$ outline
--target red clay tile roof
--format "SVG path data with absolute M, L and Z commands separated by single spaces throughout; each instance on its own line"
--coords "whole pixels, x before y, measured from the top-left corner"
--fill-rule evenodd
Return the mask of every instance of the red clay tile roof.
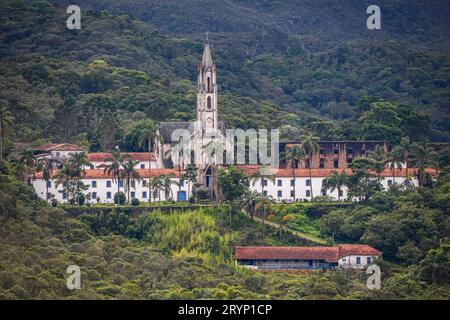
M 126 153 L 122 153 L 123 156 L 125 160 L 131 159 L 132 160 L 142 161 L 144 162 L 149 160 L 149 153 L 147 152 L 128 152 Z M 97 153 L 88 153 L 87 156 L 88 161 L 93 162 L 104 162 L 107 158 L 111 157 L 111 153 L 101 152 Z M 152 161 L 156 161 L 156 159 L 153 153 L 151 153 L 151 159 Z
M 158 169 L 153 169 L 146 169 L 135 169 L 139 174 L 141 178 L 145 178 L 158 176 L 163 174 L 166 175 L 170 175 L 174 177 L 179 177 L 179 172 L 175 169 Z M 87 169 L 83 175 L 83 178 L 88 179 L 110 179 L 113 178 L 106 173 L 105 174 L 104 169 Z M 42 178 L 42 172 L 34 174 L 34 179 L 38 180 Z M 53 170 L 51 174 L 52 180 L 55 176 L 57 171 Z
M 367 245 L 353 244 L 343 244 L 338 246 L 339 254 L 338 252 L 339 257 L 342 257 L 350 254 L 355 255 L 370 255 L 379 256 L 383 253 Z
M 366 255 L 380 256 L 381 252 L 367 245 L 340 245 L 333 247 L 325 247 L 321 246 L 313 247 L 289 247 L 263 246 L 245 247 L 239 246 L 235 247 L 235 259 L 238 260 L 248 259 L 263 260 L 290 260 L 294 259 L 303 260 L 323 260 L 329 262 L 337 262 L 340 258 L 349 254 Z
M 85 150 L 81 147 L 74 144 L 64 143 L 51 143 L 49 144 L 45 144 L 35 148 L 35 150 L 42 151 L 48 151 L 46 152 L 55 151 L 81 151 Z
M 335 170 L 339 172 L 345 171 L 347 175 L 352 175 L 352 170 L 348 168 L 346 169 L 320 169 L 316 168 L 311 170 L 311 177 L 329 177 Z M 406 177 L 406 169 L 404 168 L 400 170 L 385 169 L 381 174 L 382 177 L 393 177 L 395 174 L 395 177 Z M 292 177 L 293 175 L 292 169 L 288 168 L 281 168 L 277 169 L 271 169 L 272 174 L 276 177 Z M 240 165 L 236 167 L 246 173 L 244 174 L 250 175 L 258 171 L 260 166 L 256 165 Z M 300 169 L 294 169 L 294 173 L 295 177 L 309 177 L 309 170 L 302 168 Z M 426 168 L 424 171 L 432 175 L 437 175 L 437 170 L 430 168 Z M 408 175 L 417 175 L 417 168 L 408 168 Z

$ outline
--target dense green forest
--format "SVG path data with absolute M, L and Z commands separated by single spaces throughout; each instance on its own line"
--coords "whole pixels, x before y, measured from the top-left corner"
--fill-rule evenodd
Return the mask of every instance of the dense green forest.
M 4 160 L 0 166 L 0 299 L 102 298 L 153 299 L 450 299 L 450 170 L 450 112 L 450 25 L 448 1 L 381 1 L 383 30 L 369 31 L 365 26 L 367 1 L 295 0 L 228 0 L 220 2 L 160 0 L 79 0 L 82 13 L 82 30 L 67 30 L 66 23 L 68 1 L 32 0 L 0 0 L 0 121 Z M 218 71 L 219 95 L 219 115 L 229 128 L 280 128 L 283 139 L 297 140 L 304 134 L 327 140 L 387 140 L 393 146 L 398 145 L 406 159 L 413 154 L 411 146 L 421 147 L 423 158 L 416 157 L 413 163 L 423 169 L 432 162 L 439 172 L 436 182 L 424 175 L 419 188 L 362 189 L 364 202 L 335 204 L 319 197 L 313 202 L 270 206 L 266 219 L 280 227 L 262 226 L 253 202 L 254 220 L 241 212 L 242 193 L 249 197 L 247 188 L 238 189 L 229 184 L 232 195 L 221 205 L 169 213 L 155 210 L 136 215 L 132 206 L 88 206 L 65 206 L 54 207 L 37 197 L 33 189 L 16 174 L 23 163 L 9 160 L 14 143 L 72 142 L 85 146 L 91 151 L 108 151 L 117 146 L 126 151 L 147 150 L 137 144 L 133 133 L 147 118 L 156 121 L 189 121 L 195 118 L 197 65 L 201 59 L 205 31 L 210 31 L 209 37 Z M 346 270 L 297 274 L 252 272 L 238 268 L 233 263 L 233 248 L 237 245 L 309 245 L 327 243 L 366 243 L 382 251 L 384 259 L 377 262 L 382 268 L 383 286 L 382 290 L 367 290 L 363 273 Z M 81 265 L 83 289 L 70 292 L 66 287 L 66 268 L 71 264 Z
M 167 2 L 151 1 L 81 1 L 82 15 L 82 30 L 67 30 L 64 2 L 5 0 L 0 2 L 0 73 L 0 104 L 11 112 L 16 120 L 10 130 L 6 129 L 6 153 L 14 141 L 35 141 L 74 142 L 89 146 L 91 150 L 109 150 L 116 144 L 127 150 L 126 131 L 135 121 L 146 117 L 155 120 L 192 120 L 195 116 L 195 89 L 196 73 L 203 46 L 203 31 L 214 31 L 210 36 L 214 58 L 218 68 L 220 116 L 228 127 L 255 128 L 280 128 L 284 139 L 297 139 L 302 133 L 312 133 L 323 139 L 386 139 L 395 145 L 401 136 L 409 136 L 414 140 L 449 142 L 450 60 L 446 51 L 448 23 L 442 16 L 447 7 L 434 2 L 432 7 L 419 2 L 404 7 L 404 18 L 399 17 L 400 0 L 386 4 L 385 27 L 376 35 L 365 29 L 365 10 L 353 1 L 340 2 L 341 10 L 333 11 L 336 26 L 311 29 L 311 22 L 306 16 L 314 6 L 308 1 L 293 11 L 294 1 L 229 1 L 206 8 L 207 18 L 197 11 L 200 1 Z M 370 101 L 389 103 L 389 114 L 371 110 Z M 316 9 L 316 24 L 326 23 L 326 12 Z M 238 16 L 227 15 L 221 27 L 219 20 L 228 10 L 239 12 Z M 346 13 L 356 19 L 337 19 Z M 289 21 L 289 28 L 283 29 L 279 23 Z M 285 15 L 294 16 L 298 12 L 299 18 L 290 20 Z M 404 20 L 411 17 L 418 19 L 408 24 Z M 355 24 L 362 22 L 361 28 L 354 28 Z M 256 19 L 255 10 L 263 15 Z
M 450 175 L 447 169 L 435 187 L 422 190 L 388 194 L 380 193 L 370 203 L 349 208 L 345 214 L 339 209 L 310 206 L 306 211 L 300 207 L 274 208 L 272 215 L 296 215 L 289 222 L 290 226 L 306 225 L 305 219 L 322 227 L 321 236 L 328 237 L 330 228 L 337 231 L 338 238 L 359 239 L 384 251 L 386 259 L 379 261 L 383 276 L 383 290 L 368 290 L 365 285 L 365 276 L 358 272 L 347 270 L 295 274 L 254 272 L 235 267 L 232 258 L 234 245 L 281 245 L 306 244 L 300 239 L 253 221 L 242 213 L 233 215 L 230 230 L 227 206 L 180 212 L 164 213 L 156 211 L 133 216 L 130 208 L 112 208 L 72 215 L 60 208 L 52 208 L 44 200 L 39 200 L 31 187 L 10 177 L 4 172 L 0 177 L 0 299 L 7 299 L 99 299 L 121 298 L 126 299 L 196 299 L 203 298 L 226 299 L 450 299 L 450 245 L 438 244 L 449 234 L 450 222 L 448 210 Z M 82 286 L 81 290 L 69 291 L 66 287 L 66 268 L 72 264 L 80 265 L 82 274 Z

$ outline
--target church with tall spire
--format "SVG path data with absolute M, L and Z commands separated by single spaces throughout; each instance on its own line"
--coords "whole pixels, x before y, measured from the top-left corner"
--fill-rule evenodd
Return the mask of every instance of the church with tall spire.
M 201 124 L 203 130 L 218 130 L 218 119 L 217 96 L 216 67 L 212 59 L 208 36 L 206 33 L 204 49 L 201 63 L 198 66 L 197 93 L 197 119 Z
M 159 166 L 165 168 L 179 168 L 183 169 L 187 166 L 183 163 L 174 164 L 173 158 L 166 156 L 173 151 L 175 145 L 179 144 L 181 140 L 188 138 L 191 142 L 189 147 L 194 151 L 189 162 L 194 163 L 199 171 L 199 184 L 209 187 L 211 180 L 211 170 L 208 161 L 206 161 L 202 152 L 208 142 L 205 136 L 212 136 L 223 135 L 225 131 L 224 123 L 219 121 L 218 107 L 218 98 L 217 71 L 216 66 L 213 61 L 208 35 L 207 33 L 205 37 L 203 53 L 197 68 L 197 82 L 196 91 L 197 95 L 196 104 L 196 121 L 188 122 L 175 121 L 173 122 L 161 122 L 159 128 L 161 142 L 157 152 L 157 157 L 159 160 Z M 174 133 L 180 130 L 189 133 L 189 137 L 179 137 L 175 134 L 176 140 L 174 137 Z

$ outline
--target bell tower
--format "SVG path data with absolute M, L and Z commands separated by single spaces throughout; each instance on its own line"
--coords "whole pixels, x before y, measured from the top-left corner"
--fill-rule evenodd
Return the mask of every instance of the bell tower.
M 217 96 L 216 71 L 216 67 L 212 60 L 208 37 L 208 34 L 206 34 L 203 54 L 201 64 L 198 65 L 197 103 L 197 119 L 201 124 L 203 131 L 213 131 L 218 129 L 218 119 Z

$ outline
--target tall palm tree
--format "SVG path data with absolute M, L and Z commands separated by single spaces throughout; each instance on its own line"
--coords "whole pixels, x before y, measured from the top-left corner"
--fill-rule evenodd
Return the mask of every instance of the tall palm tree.
M 286 160 L 287 166 L 291 168 L 292 170 L 293 192 L 292 196 L 294 203 L 296 198 L 295 177 L 295 168 L 297 163 L 297 168 L 302 159 L 305 159 L 305 153 L 303 149 L 302 149 L 300 145 L 295 145 L 291 147 L 281 156 Z
M 105 166 L 104 171 L 107 175 L 112 177 L 113 182 L 117 182 L 117 193 L 121 192 L 120 191 L 120 187 L 119 183 L 123 178 L 123 172 L 122 165 L 124 161 L 123 156 L 118 150 L 114 150 L 112 151 L 111 152 L 111 156 L 105 159 L 105 161 L 110 162 L 112 162 L 111 163 Z
M 13 125 L 14 118 L 11 112 L 4 107 L 0 109 L 0 162 L 4 161 L 3 160 L 3 150 L 4 138 L 6 134 L 6 128 Z
M 253 187 L 255 185 L 259 178 L 261 186 L 261 194 L 264 194 L 264 190 L 265 184 L 264 186 L 264 181 L 268 180 L 272 182 L 273 183 L 275 183 L 275 179 L 274 175 L 271 174 L 266 172 L 267 171 L 263 168 L 260 170 L 258 170 L 251 175 L 252 183 Z
M 408 177 L 408 174 L 409 160 L 411 148 L 410 147 L 411 143 L 409 137 L 402 137 L 400 143 L 398 146 L 398 153 L 399 151 L 402 155 L 403 161 L 405 165 L 406 173 L 406 177 Z
M 425 168 L 429 161 L 429 155 L 431 152 L 428 147 L 424 144 L 420 143 L 413 143 L 410 147 L 410 153 L 414 162 L 415 165 L 418 169 L 417 175 L 419 184 L 419 186 L 423 186 L 425 181 Z
M 313 199 L 314 198 L 313 193 L 312 172 L 311 172 L 313 157 L 318 153 L 320 148 L 318 143 L 319 139 L 320 138 L 310 135 L 302 135 L 300 138 L 302 142 L 301 141 L 301 146 L 308 158 L 307 164 L 309 173 L 310 187 L 311 199 Z
M 188 181 L 188 190 L 187 199 L 189 199 L 190 195 L 190 191 L 191 183 L 197 183 L 198 175 L 197 168 L 195 164 L 189 164 L 186 168 L 186 169 L 182 176 L 182 179 Z
M 150 183 L 151 169 L 152 153 L 153 149 L 158 142 L 161 142 L 161 139 L 159 135 L 159 129 L 157 124 L 151 120 L 147 120 L 145 127 L 141 131 L 138 137 L 138 145 L 142 148 L 147 146 L 149 157 L 149 164 L 148 168 L 149 176 L 148 190 L 149 196 L 148 201 L 151 202 L 151 192 L 152 184 Z
M 347 185 L 349 183 L 349 179 L 347 175 L 343 169 L 341 173 L 337 172 L 339 171 L 333 170 L 332 174 L 327 178 L 324 179 L 322 183 L 322 191 L 326 191 L 329 190 L 332 192 L 337 189 L 338 193 L 338 201 L 340 201 L 341 194 L 342 190 L 342 187 Z
M 85 167 L 88 166 L 88 167 L 92 166 L 92 163 L 88 161 L 87 156 L 85 152 L 78 152 L 76 153 L 71 153 L 68 160 L 69 165 L 73 168 L 75 172 L 81 176 L 82 173 L 85 173 Z
M 45 181 L 46 185 L 46 199 L 48 202 L 49 198 L 49 182 L 51 179 L 51 174 L 53 166 L 53 160 L 50 158 L 46 158 L 39 161 L 39 166 L 42 171 L 42 179 Z
M 172 181 L 173 175 L 162 174 L 164 175 L 160 175 L 161 183 L 161 187 L 164 192 L 165 201 L 167 201 L 169 199 L 173 199 L 173 194 L 171 186 L 174 185 L 178 186 L 180 182 L 173 180 Z
M 161 195 L 160 194 L 163 187 L 163 182 L 161 176 L 154 176 L 150 181 L 151 187 L 153 190 L 153 195 L 156 202 L 156 196 L 158 196 L 158 200 L 160 203 L 161 197 Z
M 197 173 L 196 169 L 195 164 L 190 164 L 185 168 L 189 170 L 188 174 L 185 173 L 181 174 L 181 172 L 185 167 L 185 163 L 189 161 L 190 163 L 190 155 L 184 154 L 188 148 L 190 143 L 193 136 L 189 139 L 185 140 L 180 137 L 180 139 L 175 146 L 166 150 L 164 154 L 164 158 L 171 159 L 174 165 L 178 168 L 179 176 L 179 184 L 178 182 L 179 191 L 181 191 L 182 180 L 189 180 L 188 193 L 189 191 L 190 183 L 192 180 L 188 178 L 187 174 L 188 175 L 195 175 L 195 179 L 193 182 L 197 182 Z M 178 154 L 174 154 L 176 151 Z M 176 159 L 173 157 L 176 156 Z M 195 172 L 192 170 L 195 169 Z M 186 158 L 189 157 L 189 159 Z M 189 200 L 189 194 L 188 195 Z
M 249 213 L 252 220 L 253 220 L 254 215 L 256 206 L 258 202 L 259 201 L 264 198 L 263 194 L 261 194 L 255 191 L 249 191 L 244 194 L 242 198 L 243 202 L 243 206 L 246 207 Z
M 138 181 L 142 180 L 137 170 L 135 170 L 135 166 L 139 163 L 139 161 L 135 161 L 130 159 L 122 164 L 122 176 L 126 183 L 125 184 L 125 189 L 127 193 L 127 198 L 128 204 L 130 201 L 130 191 L 132 182 Z
M 26 182 L 31 185 L 31 180 L 35 173 L 37 168 L 37 161 L 32 150 L 28 149 L 26 149 L 21 151 L 19 158 L 17 169 L 17 173 L 21 180 Z
M 88 161 L 87 156 L 85 152 L 80 152 L 78 153 L 71 153 L 68 160 L 68 163 L 71 167 L 73 171 L 75 178 L 79 181 L 86 172 L 85 167 L 88 166 L 88 167 L 92 166 L 92 163 Z M 77 196 L 76 203 L 79 203 L 78 199 L 80 183 L 77 183 Z
M 393 178 L 393 182 L 395 185 L 395 178 L 396 174 L 395 173 L 396 169 L 402 170 L 404 159 L 402 148 L 399 146 L 395 146 L 391 151 L 388 156 L 389 168 L 390 166 L 391 171 L 394 171 Z
M 55 187 L 56 189 L 59 185 L 63 185 L 63 190 L 67 195 L 67 202 L 70 202 L 70 192 L 69 188 L 73 179 L 74 173 L 71 167 L 66 163 L 65 163 L 62 168 L 57 171 L 55 177 Z
M 264 239 L 265 227 L 265 219 L 267 215 L 268 211 L 270 211 L 271 202 L 269 198 L 265 197 L 261 197 L 261 198 L 257 200 L 254 208 L 254 212 L 260 212 L 262 211 L 261 215 L 263 231 L 263 237 Z

